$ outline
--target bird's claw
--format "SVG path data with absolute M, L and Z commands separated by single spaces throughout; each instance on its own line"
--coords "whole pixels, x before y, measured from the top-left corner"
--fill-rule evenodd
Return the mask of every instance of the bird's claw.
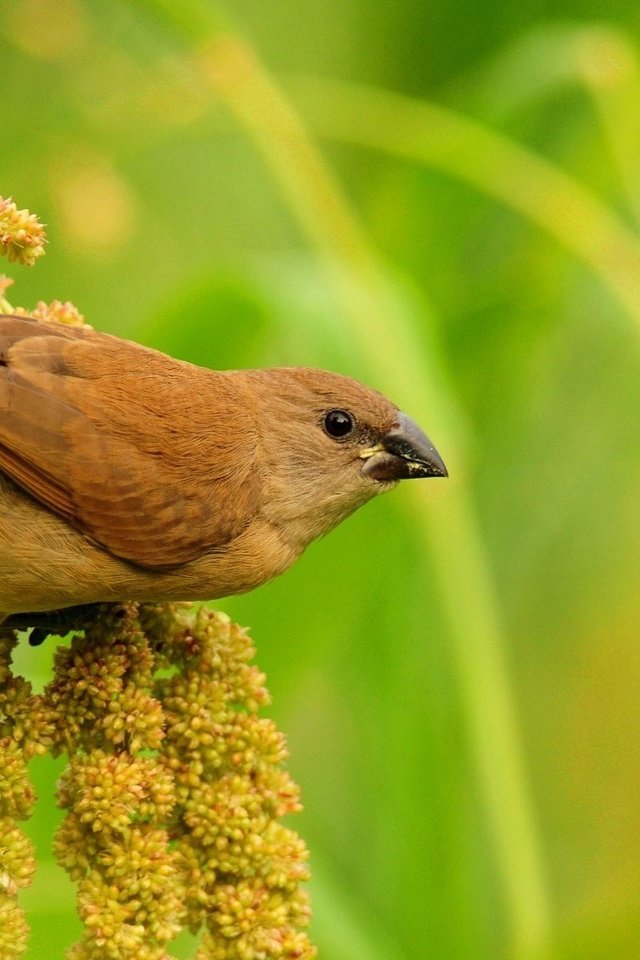
M 60 610 L 14 614 L 3 620 L 2 627 L 11 630 L 31 630 L 28 643 L 32 646 L 39 646 L 51 635 L 63 636 L 73 630 L 84 629 L 88 622 L 95 617 L 99 604 L 89 604 L 65 608 Z

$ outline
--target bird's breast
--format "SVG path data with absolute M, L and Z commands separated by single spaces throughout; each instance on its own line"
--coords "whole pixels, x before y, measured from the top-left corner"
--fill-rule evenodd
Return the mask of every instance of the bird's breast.
M 249 522 L 238 536 L 220 548 L 214 548 L 200 558 L 170 570 L 152 571 L 120 559 L 89 540 L 59 517 L 43 507 L 0 474 L 0 614 L 42 611 L 95 602 L 106 602 L 214 599 L 250 590 L 284 571 L 300 553 L 281 538 L 275 528 L 259 516 Z

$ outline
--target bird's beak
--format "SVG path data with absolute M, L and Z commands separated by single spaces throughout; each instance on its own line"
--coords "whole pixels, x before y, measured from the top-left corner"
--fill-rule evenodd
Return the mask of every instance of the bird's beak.
M 447 477 L 448 471 L 442 459 L 432 443 L 415 422 L 403 413 L 398 413 L 397 422 L 386 434 L 379 443 L 362 451 L 360 457 L 365 460 L 362 470 L 362 474 L 374 480 L 385 482 L 414 478 Z

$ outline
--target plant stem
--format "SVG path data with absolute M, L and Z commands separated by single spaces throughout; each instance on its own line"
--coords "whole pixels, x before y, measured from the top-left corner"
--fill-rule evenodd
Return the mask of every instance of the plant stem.
M 640 325 L 640 239 L 614 212 L 585 186 L 555 165 L 495 130 L 444 107 L 398 94 L 357 85 L 310 81 L 299 85 L 302 106 L 314 129 L 323 136 L 436 168 L 473 185 L 535 223 L 589 266 L 632 318 Z

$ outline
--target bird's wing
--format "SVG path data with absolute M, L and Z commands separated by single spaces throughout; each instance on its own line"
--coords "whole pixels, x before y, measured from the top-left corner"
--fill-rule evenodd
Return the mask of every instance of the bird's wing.
M 132 343 L 86 329 L 39 322 L 27 318 L 0 316 L 0 469 L 28 493 L 113 554 L 147 568 L 165 568 L 183 564 L 227 543 L 240 532 L 258 499 L 257 478 L 251 459 L 254 449 L 253 422 L 229 377 L 186 364 Z

